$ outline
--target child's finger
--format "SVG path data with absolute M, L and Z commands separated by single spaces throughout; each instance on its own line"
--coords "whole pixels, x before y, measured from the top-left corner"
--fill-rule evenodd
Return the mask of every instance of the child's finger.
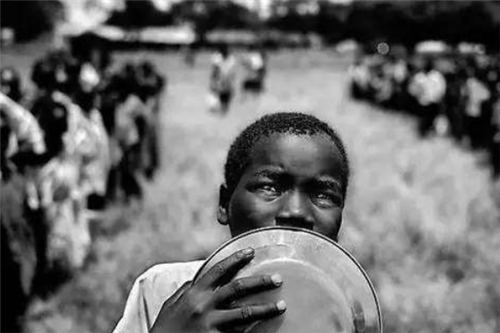
M 204 274 L 196 284 L 196 286 L 202 288 L 202 289 L 210 287 L 214 289 L 218 286 L 223 279 L 228 280 L 233 276 L 254 257 L 254 249 L 248 248 L 234 253 L 225 259 L 221 261 L 216 264 L 205 274 Z
M 227 304 L 234 300 L 250 294 L 279 287 L 283 283 L 282 278 L 277 274 L 272 275 L 265 275 L 255 276 L 237 279 L 221 287 L 215 292 L 214 303 L 216 305 L 223 303 Z
M 285 312 L 286 308 L 286 305 L 284 301 L 278 301 L 280 302 L 261 305 L 256 305 L 246 306 L 230 310 L 219 311 L 213 314 L 212 322 L 215 327 L 226 327 L 229 325 L 238 325 L 251 323 L 256 321 L 275 317 Z

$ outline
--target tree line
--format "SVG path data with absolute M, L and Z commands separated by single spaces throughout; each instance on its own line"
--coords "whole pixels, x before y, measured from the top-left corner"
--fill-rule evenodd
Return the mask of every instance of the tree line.
M 209 31 L 215 29 L 249 29 L 256 31 L 267 29 L 291 32 L 315 33 L 322 37 L 325 42 L 332 44 L 345 39 L 354 39 L 364 43 L 379 41 L 401 44 L 410 47 L 423 40 L 438 39 L 454 45 L 462 41 L 484 44 L 491 51 L 498 51 L 500 47 L 500 3 L 495 1 L 355 1 L 349 4 L 338 4 L 323 0 L 314 1 L 306 0 L 296 0 L 292 1 L 278 0 L 272 2 L 269 17 L 263 18 L 240 4 L 226 0 L 187 0 L 173 4 L 168 11 L 159 11 L 151 1 L 126 0 L 124 10 L 112 12 L 106 23 L 130 29 L 146 26 L 158 26 L 173 25 L 186 22 L 193 25 L 200 40 Z M 34 38 L 39 32 L 49 30 L 54 26 L 54 22 L 60 19 L 62 6 L 57 0 L 39 1 L 1 1 L 1 25 L 15 28 L 19 40 Z

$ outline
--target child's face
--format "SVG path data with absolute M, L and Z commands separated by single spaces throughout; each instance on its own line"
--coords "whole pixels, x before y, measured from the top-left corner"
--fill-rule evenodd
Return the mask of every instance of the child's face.
M 220 223 L 229 225 L 233 237 L 250 230 L 268 226 L 291 226 L 304 228 L 316 231 L 332 239 L 336 240 L 341 223 L 344 198 L 342 194 L 341 169 L 341 155 L 334 143 L 325 135 L 313 135 L 276 134 L 259 140 L 253 147 L 250 164 L 245 170 L 230 198 L 225 187 L 221 187 L 221 193 L 218 219 Z

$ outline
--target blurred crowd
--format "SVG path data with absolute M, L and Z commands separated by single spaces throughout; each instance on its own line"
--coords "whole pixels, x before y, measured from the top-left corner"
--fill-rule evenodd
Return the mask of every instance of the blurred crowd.
M 114 63 L 106 49 L 84 40 L 53 50 L 34 62 L 30 72 L 33 89 L 25 89 L 20 73 L 16 68 L 6 67 L 0 69 L 1 155 L 1 202 L 2 292 L 8 293 L 12 301 L 9 307 L 2 307 L 1 331 L 21 332 L 27 308 L 34 298 L 44 298 L 84 266 L 89 256 L 91 242 L 90 225 L 104 216 L 104 209 L 112 203 L 119 202 L 140 207 L 143 195 L 142 184 L 153 179 L 159 167 L 159 132 L 161 97 L 166 89 L 166 80 L 150 61 Z M 256 46 L 249 47 L 241 57 L 234 56 L 227 46 L 223 45 L 213 54 L 209 82 L 209 111 L 223 115 L 227 113 L 236 90 L 238 69 L 242 70 L 240 93 L 243 97 L 260 94 L 264 89 L 267 59 L 262 49 Z
M 19 72 L 14 68 L 2 68 L 0 101 L 1 123 L 1 212 L 2 299 L 9 300 L 8 306 L 2 306 L 2 331 L 15 332 L 21 330 L 24 312 L 33 296 L 45 297 L 60 283 L 82 268 L 88 258 L 91 242 L 89 223 L 98 218 L 106 206 L 115 201 L 140 204 L 142 197 L 142 183 L 153 178 L 159 166 L 158 133 L 160 97 L 167 83 L 150 61 L 131 62 L 115 67 L 108 52 L 85 45 L 80 53 L 61 49 L 51 51 L 33 64 L 30 77 L 35 88 L 25 92 Z
M 229 110 L 232 101 L 235 94 L 235 90 L 238 67 L 242 70 L 241 86 L 239 90 L 243 99 L 260 95 L 265 89 L 265 82 L 268 66 L 268 58 L 262 47 L 256 44 L 251 44 L 240 57 L 234 56 L 227 45 L 221 45 L 213 55 L 211 61 L 211 66 L 209 88 L 209 98 L 208 102 L 210 111 L 215 113 L 226 114 Z
M 463 53 L 459 52 L 417 52 L 410 54 L 399 48 L 390 53 L 387 47 L 387 52 L 360 55 L 350 69 L 352 98 L 369 101 L 387 109 L 410 114 L 418 119 L 418 132 L 423 137 L 435 134 L 451 136 L 462 147 L 472 150 L 482 150 L 487 152 L 494 177 L 500 177 L 500 55 L 490 55 L 480 52 Z

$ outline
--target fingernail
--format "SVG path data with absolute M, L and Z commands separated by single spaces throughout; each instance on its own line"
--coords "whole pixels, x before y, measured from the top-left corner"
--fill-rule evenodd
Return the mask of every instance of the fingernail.
M 281 300 L 276 303 L 276 307 L 278 311 L 283 312 L 286 310 L 286 305 L 285 301 Z
M 282 277 L 278 274 L 274 274 L 271 276 L 271 280 L 275 286 L 280 286 L 283 282 L 283 281 Z
M 242 251 L 244 255 L 248 256 L 253 255 L 254 251 L 252 248 L 247 248 Z

